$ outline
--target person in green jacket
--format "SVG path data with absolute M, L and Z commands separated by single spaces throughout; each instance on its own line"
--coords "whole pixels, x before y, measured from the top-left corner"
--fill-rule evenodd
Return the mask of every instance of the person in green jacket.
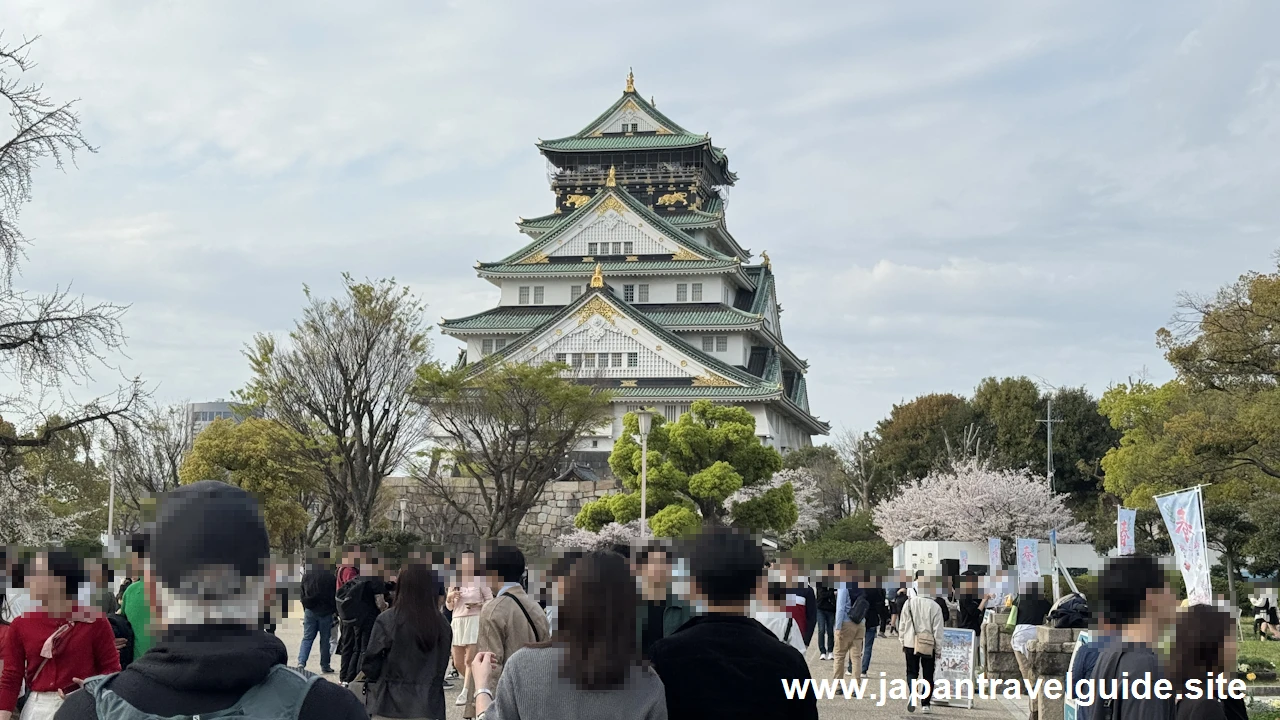
M 642 655 L 647 658 L 654 643 L 672 634 L 691 618 L 690 606 L 673 591 L 671 579 L 673 559 L 667 549 L 661 545 L 654 544 L 636 552 L 633 559 L 635 574 L 641 578 L 641 602 L 637 612 L 637 635 Z
M 134 659 L 139 658 L 148 651 L 154 641 L 151 631 L 151 614 L 149 601 L 141 575 L 141 570 L 146 551 L 146 536 L 138 532 L 131 539 L 132 568 L 136 578 L 125 590 L 121 600 L 121 613 L 128 621 L 134 633 Z

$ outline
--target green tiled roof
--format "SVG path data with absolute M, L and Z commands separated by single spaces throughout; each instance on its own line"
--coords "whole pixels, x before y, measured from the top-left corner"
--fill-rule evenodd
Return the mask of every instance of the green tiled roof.
M 541 141 L 537 146 L 544 150 L 568 152 L 583 152 L 598 151 L 688 148 L 710 143 L 709 138 L 705 136 L 680 133 L 681 134 L 663 134 L 606 135 L 590 137 L 570 137 Z
M 565 216 L 566 220 L 535 239 L 524 247 L 503 259 L 500 263 L 513 263 L 532 254 L 540 248 L 545 247 L 556 237 L 570 227 L 577 218 L 591 212 L 609 196 L 615 197 L 675 243 L 700 256 L 732 262 L 728 257 L 714 250 L 697 244 L 681 229 L 673 225 L 660 215 L 619 187 L 609 187 L 599 192 L 586 203 Z
M 667 260 L 661 261 L 610 262 L 600 263 L 607 282 L 610 274 L 626 274 L 632 272 L 685 270 L 696 270 L 703 271 L 736 269 L 739 264 L 731 260 Z M 571 275 L 592 275 L 597 263 L 482 263 L 477 270 L 482 275 L 502 274 L 529 275 L 548 275 L 560 274 Z
M 717 328 L 750 327 L 757 325 L 761 322 L 759 318 L 728 306 L 711 304 L 686 308 L 655 304 L 649 308 L 644 305 L 632 305 L 655 322 L 670 329 L 713 327 Z M 442 329 L 467 331 L 504 330 L 527 332 L 546 322 L 558 313 L 560 307 L 503 306 L 470 316 L 443 321 Z

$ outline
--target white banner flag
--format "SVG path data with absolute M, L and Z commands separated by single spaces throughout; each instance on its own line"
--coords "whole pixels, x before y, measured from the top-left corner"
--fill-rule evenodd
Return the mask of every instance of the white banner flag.
M 967 550 L 960 550 L 959 555 L 959 569 L 961 574 L 967 572 L 969 567 L 969 559 Z
M 1136 510 L 1120 507 L 1118 511 L 1117 526 L 1117 543 L 1118 555 L 1135 555 L 1135 544 L 1134 527 L 1136 520 Z
M 1018 565 L 1018 576 L 1020 581 L 1027 582 L 1039 582 L 1042 574 L 1040 568 L 1038 553 L 1038 540 L 1018 538 L 1017 543 Z
M 1199 487 L 1155 498 L 1165 523 L 1171 541 L 1174 547 L 1176 560 L 1182 573 L 1187 592 L 1189 604 L 1212 604 L 1212 595 L 1201 491 Z
M 989 564 L 988 575 L 994 575 L 1002 567 L 1001 556 L 1001 540 L 998 538 L 989 538 L 988 545 L 988 566 Z

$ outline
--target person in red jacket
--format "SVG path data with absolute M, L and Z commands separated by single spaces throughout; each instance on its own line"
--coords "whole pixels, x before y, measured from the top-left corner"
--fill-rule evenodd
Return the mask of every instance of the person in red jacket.
M 12 622 L 3 649 L 3 670 L 0 674 L 0 720 L 10 720 L 24 680 L 30 692 L 22 715 L 25 720 L 42 720 L 53 717 L 67 693 L 75 691 L 84 679 L 104 674 L 120 672 L 121 666 L 110 623 L 100 611 L 78 605 L 75 600 L 79 588 L 85 581 L 83 565 L 75 556 L 60 550 L 38 554 L 32 561 L 26 583 L 37 609 L 27 611 Z

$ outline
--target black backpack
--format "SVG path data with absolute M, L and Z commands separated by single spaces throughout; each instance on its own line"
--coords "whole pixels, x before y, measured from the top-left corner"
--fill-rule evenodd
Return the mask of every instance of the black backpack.
M 1050 626 L 1056 628 L 1063 628 L 1080 629 L 1089 627 L 1091 612 L 1086 600 L 1082 595 L 1071 593 L 1057 601 L 1047 617 L 1047 621 Z
M 1096 686 L 1096 681 L 1110 679 L 1119 680 L 1119 666 L 1122 656 L 1126 653 L 1122 643 L 1118 643 L 1102 651 L 1097 661 L 1093 677 Z M 1120 693 L 1116 692 L 1114 699 L 1100 699 L 1095 709 L 1090 712 L 1091 720 L 1120 720 Z
M 368 578 L 357 576 L 340 587 L 336 593 L 336 612 L 339 620 L 345 623 L 358 623 L 368 614 L 363 605 L 364 601 L 363 597 Z
M 848 615 L 848 620 L 856 624 L 861 624 L 865 619 L 870 606 L 864 589 L 852 603 Z M 849 587 L 849 592 L 853 592 L 852 587 Z

